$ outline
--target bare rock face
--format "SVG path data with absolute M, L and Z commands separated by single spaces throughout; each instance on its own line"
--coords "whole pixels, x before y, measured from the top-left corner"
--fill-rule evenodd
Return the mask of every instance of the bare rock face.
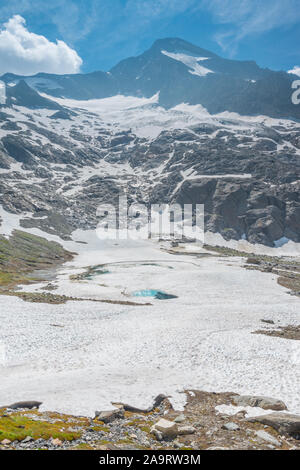
M 244 406 L 259 407 L 266 410 L 274 410 L 278 411 L 287 410 L 287 408 L 284 402 L 280 400 L 267 397 L 257 396 L 248 396 L 233 396 L 233 403 L 238 406 Z
M 292 414 L 286 413 L 275 413 L 267 414 L 267 415 L 250 418 L 246 421 L 253 422 L 258 422 L 272 427 L 282 434 L 296 436 L 300 436 L 300 416 Z

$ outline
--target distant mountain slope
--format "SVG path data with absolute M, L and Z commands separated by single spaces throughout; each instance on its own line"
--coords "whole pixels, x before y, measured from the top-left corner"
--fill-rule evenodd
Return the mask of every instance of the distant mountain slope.
M 31 109 L 38 109 L 42 108 L 46 109 L 61 110 L 62 108 L 59 104 L 54 101 L 48 99 L 43 97 L 36 91 L 27 84 L 25 80 L 21 79 L 15 86 L 8 86 L 6 90 L 6 105 L 10 106 L 14 105 L 27 107 Z
M 274 246 L 291 240 L 300 243 L 300 123 L 268 118 L 245 118 L 227 113 L 212 116 L 200 106 L 180 105 L 168 110 L 159 105 L 156 98 L 148 99 L 116 96 L 94 102 L 60 101 L 62 108 L 60 112 L 48 107 L 48 101 L 44 101 L 45 108 L 34 109 L 29 107 L 12 105 L 2 108 L 0 115 L 0 213 L 3 206 L 5 219 L 11 212 L 20 214 L 20 225 L 23 229 L 35 227 L 68 240 L 75 228 L 95 228 L 97 224 L 97 207 L 102 203 L 118 203 L 118 196 L 127 193 L 130 202 L 163 203 L 173 202 L 205 204 L 205 230 L 219 233 L 226 239 L 244 239 L 250 242 Z M 32 96 L 31 89 L 23 86 L 23 99 Z
M 292 90 L 291 85 L 295 77 L 285 72 L 276 72 L 260 68 L 254 61 L 239 61 L 224 59 L 215 54 L 177 38 L 167 38 L 155 42 L 151 48 L 139 56 L 123 60 L 108 72 L 97 72 L 86 74 L 62 75 L 40 74 L 30 77 L 22 77 L 7 73 L 1 79 L 8 84 L 14 84 L 23 80 L 34 89 L 52 96 L 83 100 L 109 97 L 118 94 L 129 95 L 148 98 L 159 92 L 159 103 L 166 108 L 182 103 L 201 104 L 211 113 L 230 111 L 245 115 L 267 115 L 272 117 L 300 119 L 300 106 L 294 106 L 291 100 Z
M 4 75 L 6 100 L 0 107 L 0 214 L 4 220 L 0 233 L 13 212 L 23 229 L 36 228 L 68 240 L 75 229 L 94 229 L 97 224 L 97 207 L 102 203 L 118 203 L 118 196 L 127 193 L 130 202 L 163 203 L 175 202 L 205 204 L 205 230 L 221 234 L 227 240 L 240 239 L 275 247 L 290 240 L 300 243 L 300 138 L 299 107 L 291 103 L 291 83 L 294 78 L 286 73 L 261 69 L 255 63 L 226 60 L 179 39 L 158 40 L 142 55 L 122 61 L 108 73 L 83 74 L 62 76 L 39 74 L 34 77 L 18 77 L 10 74 Z

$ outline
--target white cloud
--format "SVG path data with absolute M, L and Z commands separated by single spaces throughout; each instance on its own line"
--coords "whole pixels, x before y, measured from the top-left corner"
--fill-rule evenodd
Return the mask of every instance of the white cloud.
M 288 73 L 300 76 L 300 66 L 294 66 L 294 68 L 288 71 Z
M 75 50 L 70 48 L 65 42 L 58 40 L 54 42 L 49 41 L 46 37 L 30 32 L 26 27 L 26 22 L 24 18 L 18 15 L 14 15 L 8 22 L 4 24 L 4 29 L 0 30 L 0 75 L 9 72 L 22 75 L 31 75 L 40 72 L 54 73 L 58 74 L 75 73 L 79 71 L 82 61 Z
M 189 8 L 195 4 L 195 0 L 128 0 L 126 4 L 126 10 L 128 13 L 133 12 L 135 17 L 142 18 L 145 20 L 153 20 L 157 18 L 162 18 L 171 17 L 185 11 Z

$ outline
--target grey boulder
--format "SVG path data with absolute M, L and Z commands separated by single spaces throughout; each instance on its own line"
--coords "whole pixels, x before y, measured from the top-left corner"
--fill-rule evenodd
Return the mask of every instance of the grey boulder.
M 124 417 L 124 411 L 121 407 L 120 409 L 118 409 L 107 411 L 97 411 L 95 412 L 95 416 L 94 420 L 96 418 L 100 421 L 104 422 L 105 423 L 109 423 L 117 419 L 123 419 Z
M 284 402 L 280 400 L 262 396 L 251 396 L 246 395 L 242 396 L 233 396 L 233 403 L 238 406 L 244 406 L 259 407 L 266 410 L 272 410 L 279 411 L 288 410 Z
M 300 416 L 292 414 L 286 413 L 280 413 L 276 412 L 265 415 L 251 418 L 247 418 L 249 422 L 258 422 L 268 426 L 272 427 L 282 434 L 287 435 L 300 436 Z

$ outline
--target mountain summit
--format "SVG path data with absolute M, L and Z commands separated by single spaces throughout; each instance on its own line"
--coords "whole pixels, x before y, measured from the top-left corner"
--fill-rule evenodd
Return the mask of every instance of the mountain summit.
M 75 229 L 95 228 L 97 224 L 97 208 L 99 204 L 118 203 L 118 195 L 127 192 L 133 202 L 195 204 L 205 204 L 205 231 L 221 234 L 224 239 L 245 240 L 274 247 L 289 241 L 300 243 L 300 175 L 299 158 L 300 146 L 299 107 L 292 104 L 291 97 L 293 76 L 260 68 L 255 62 L 227 60 L 178 38 L 157 40 L 144 54 L 122 61 L 108 72 L 71 75 L 38 74 L 32 77 L 18 77 L 9 73 L 2 77 L 6 84 L 6 103 L 0 107 L 0 206 L 7 212 L 32 214 L 21 222 L 23 227 L 34 227 L 64 238 L 69 238 Z M 228 110 L 242 115 L 229 115 Z M 265 119 L 265 115 L 281 119 Z
M 155 41 L 151 48 L 140 55 L 123 60 L 108 72 L 97 72 L 85 74 L 63 75 L 40 74 L 30 77 L 23 77 L 10 74 L 3 75 L 2 80 L 8 84 L 15 84 L 22 80 L 37 91 L 54 96 L 82 100 L 104 98 L 118 94 L 149 98 L 159 92 L 159 103 L 167 109 L 181 103 L 200 104 L 213 114 L 225 111 L 236 112 L 242 115 L 266 115 L 279 118 L 300 118 L 300 108 L 291 103 L 293 77 L 285 72 L 276 72 L 261 68 L 253 61 L 241 61 L 225 59 L 211 52 L 201 48 L 179 38 L 167 38 Z

